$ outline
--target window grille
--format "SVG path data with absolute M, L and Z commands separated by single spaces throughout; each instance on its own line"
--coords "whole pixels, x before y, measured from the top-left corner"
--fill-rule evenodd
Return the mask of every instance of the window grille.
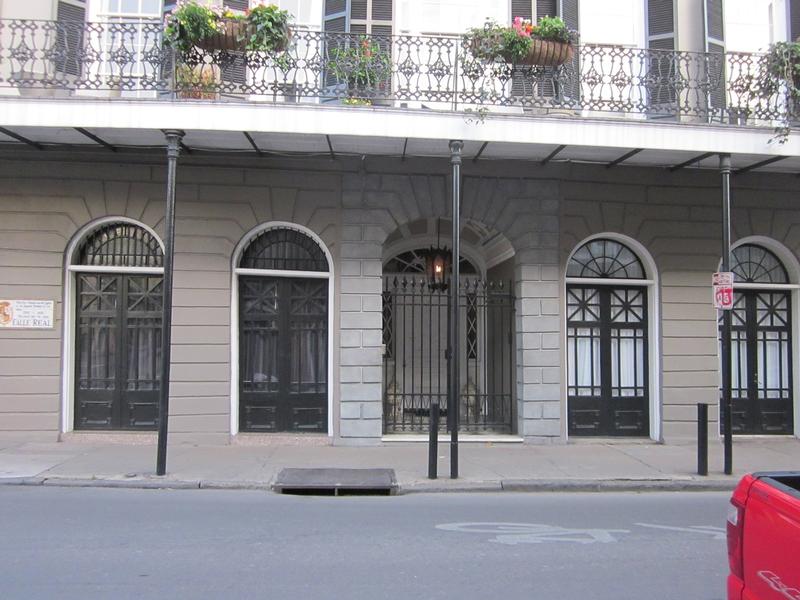
M 328 262 L 322 248 L 313 239 L 301 232 L 290 228 L 275 228 L 264 231 L 253 239 L 243 254 L 239 264 L 240 268 L 259 269 L 286 270 L 329 272 Z
M 149 231 L 135 224 L 123 222 L 115 222 L 102 226 L 89 235 L 80 247 L 77 264 L 90 266 L 127 267 L 163 267 L 163 253 L 160 243 Z
M 596 239 L 585 244 L 575 251 L 569 263 L 567 270 L 567 277 L 607 278 L 616 279 L 645 279 L 645 273 L 642 263 L 636 255 L 626 246 L 617 241 L 606 239 Z

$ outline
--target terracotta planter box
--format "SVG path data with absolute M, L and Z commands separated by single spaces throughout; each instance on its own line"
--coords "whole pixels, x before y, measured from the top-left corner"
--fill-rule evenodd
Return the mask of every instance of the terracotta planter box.
M 502 53 L 498 56 L 508 63 L 536 66 L 558 66 L 572 59 L 575 52 L 571 43 L 537 39 L 533 38 L 527 54 L 520 59 L 515 60 L 508 54 Z M 477 58 L 491 59 L 488 47 L 500 45 L 499 35 L 493 44 L 488 44 L 483 48 L 478 39 L 473 39 L 470 45 L 473 55 Z
M 213 36 L 197 40 L 196 45 L 199 49 L 209 50 L 244 51 L 250 36 L 250 28 L 247 22 L 243 20 L 222 19 L 223 31 Z

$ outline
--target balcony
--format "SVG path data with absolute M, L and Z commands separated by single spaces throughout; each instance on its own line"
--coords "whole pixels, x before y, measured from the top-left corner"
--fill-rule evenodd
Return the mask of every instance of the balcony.
M 766 67 L 762 55 L 742 53 L 698 53 L 596 45 L 577 46 L 574 59 L 559 67 L 521 66 L 475 59 L 462 38 L 453 36 L 411 36 L 373 37 L 295 29 L 290 47 L 280 54 L 196 49 L 182 55 L 164 45 L 161 22 L 113 23 L 80 23 L 10 20 L 0 20 L 0 95 L 71 98 L 88 97 L 365 105 L 461 112 L 478 121 L 493 113 L 620 118 L 772 127 L 797 121 L 797 106 L 779 91 L 767 97 L 756 88 L 759 72 Z

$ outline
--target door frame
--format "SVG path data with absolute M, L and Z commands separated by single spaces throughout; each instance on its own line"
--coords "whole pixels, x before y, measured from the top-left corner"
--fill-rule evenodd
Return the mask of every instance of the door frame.
M 162 239 L 151 227 L 137 220 L 122 216 L 106 216 L 87 223 L 74 234 L 67 246 L 64 257 L 64 270 L 62 336 L 61 385 L 61 417 L 60 430 L 62 434 L 74 431 L 76 364 L 75 332 L 77 273 L 135 274 L 164 275 L 164 269 L 160 267 L 109 267 L 72 264 L 81 245 L 92 232 L 109 223 L 125 222 L 140 227 L 152 235 L 158 242 L 164 253 L 164 245 Z
M 791 338 L 791 350 L 793 359 L 792 370 L 793 419 L 793 434 L 786 434 L 782 437 L 791 437 L 800 439 L 800 369 L 795 364 L 800 356 L 800 263 L 794 253 L 778 241 L 768 237 L 759 235 L 752 235 L 737 239 L 731 246 L 731 251 L 742 245 L 751 245 L 762 246 L 777 256 L 788 274 L 789 284 L 734 283 L 734 290 L 790 291 L 790 295 L 792 324 L 790 330 Z M 717 344 L 717 368 L 721 388 L 721 360 L 719 344 Z M 717 428 L 718 439 L 722 439 L 723 435 L 721 419 L 718 419 Z M 735 434 L 739 438 L 759 437 L 759 434 Z M 775 435 L 768 435 L 769 438 L 775 438 Z
M 647 249 L 638 241 L 625 235 L 614 232 L 602 232 L 585 237 L 574 244 L 562 266 L 563 283 L 560 289 L 562 314 L 561 319 L 562 393 L 562 434 L 565 440 L 569 440 L 568 373 L 567 328 L 568 307 L 567 286 L 571 284 L 582 285 L 605 285 L 625 287 L 645 287 L 647 291 L 647 349 L 649 413 L 649 438 L 658 442 L 663 441 L 663 409 L 661 399 L 662 379 L 660 289 L 659 276 L 655 262 Z M 609 239 L 620 243 L 630 248 L 642 263 L 645 271 L 645 279 L 617 279 L 566 277 L 566 271 L 573 254 L 584 245 L 596 239 Z
M 327 394 L 328 400 L 327 437 L 333 437 L 333 384 L 334 292 L 334 265 L 332 256 L 327 246 L 317 234 L 308 228 L 296 223 L 280 221 L 270 221 L 250 230 L 238 243 L 232 255 L 231 272 L 231 330 L 230 347 L 231 351 L 230 370 L 230 433 L 232 437 L 239 434 L 240 378 L 240 361 L 239 284 L 239 275 L 316 279 L 328 279 L 327 368 Z M 294 229 L 306 235 L 315 241 L 323 251 L 328 263 L 328 272 L 287 270 L 257 269 L 238 268 L 241 255 L 255 237 L 268 230 L 283 228 Z

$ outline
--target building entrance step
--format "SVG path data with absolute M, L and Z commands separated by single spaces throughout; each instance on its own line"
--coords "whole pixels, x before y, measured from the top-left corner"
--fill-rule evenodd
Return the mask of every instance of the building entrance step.
M 386 468 L 285 468 L 279 472 L 272 485 L 274 491 L 284 494 L 309 495 L 394 495 L 398 489 L 394 470 Z

